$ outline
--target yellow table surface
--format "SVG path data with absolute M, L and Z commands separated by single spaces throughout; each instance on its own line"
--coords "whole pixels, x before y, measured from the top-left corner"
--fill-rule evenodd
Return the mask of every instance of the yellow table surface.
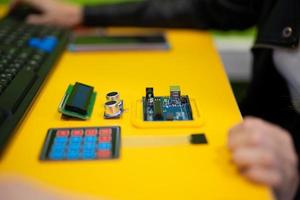
M 212 39 L 208 33 L 184 30 L 171 30 L 166 33 L 171 46 L 171 51 L 70 53 L 66 52 L 59 63 L 53 70 L 29 112 L 20 126 L 8 147 L 1 161 L 0 174 L 11 174 L 23 176 L 66 191 L 82 193 L 112 199 L 201 199 L 236 200 L 271 199 L 271 192 L 264 187 L 253 184 L 238 174 L 237 170 L 230 160 L 230 154 L 226 148 L 227 132 L 230 127 L 241 121 L 241 117 L 220 59 L 212 43 Z M 204 132 L 210 144 L 201 146 L 183 145 L 148 147 L 122 147 L 120 159 L 109 161 L 40 162 L 38 158 L 48 129 L 56 127 L 109 126 L 122 126 L 122 139 L 131 136 L 139 137 L 148 136 L 158 137 L 162 136 L 173 137 L 195 133 Z M 158 128 L 144 128 L 145 123 L 136 124 L 138 120 L 135 112 L 137 103 L 145 93 L 145 88 L 150 86 L 154 87 L 155 95 L 169 95 L 169 85 L 181 85 L 182 93 L 190 96 L 198 110 L 197 124 L 174 123 L 168 127 L 160 127 L 164 123 L 158 123 Z M 92 117 L 89 121 L 63 121 L 58 111 L 58 106 L 68 85 L 77 81 L 94 86 L 98 94 Z M 105 94 L 110 91 L 119 91 L 124 102 L 126 111 L 120 120 L 103 120 L 103 106 L 105 99 Z

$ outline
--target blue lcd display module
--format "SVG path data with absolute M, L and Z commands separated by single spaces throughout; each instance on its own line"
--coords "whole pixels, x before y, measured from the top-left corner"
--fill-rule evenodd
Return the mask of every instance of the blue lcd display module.
M 77 112 L 84 115 L 87 114 L 88 107 L 90 100 L 91 97 L 93 93 L 93 87 L 88 86 L 77 82 L 74 86 L 71 94 L 67 101 L 66 106 L 65 108 L 70 111 Z

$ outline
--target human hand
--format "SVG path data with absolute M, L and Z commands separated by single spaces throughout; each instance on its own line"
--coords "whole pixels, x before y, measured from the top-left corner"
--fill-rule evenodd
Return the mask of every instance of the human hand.
M 232 153 L 233 162 L 237 165 L 241 173 L 246 177 L 254 182 L 263 184 L 272 187 L 274 193 L 278 200 L 292 200 L 295 194 L 299 183 L 298 170 L 298 161 L 292 140 L 288 132 L 277 126 L 255 118 L 246 118 L 244 122 L 232 128 L 229 132 L 228 146 Z
M 38 0 L 12 0 L 11 5 L 12 8 L 18 4 L 19 3 L 25 3 L 30 5 L 41 11 L 42 14 L 33 14 L 27 17 L 26 21 L 33 24 L 39 24 L 56 25 L 66 27 L 72 27 L 78 25 L 82 23 L 83 17 L 83 9 L 79 6 L 71 4 L 64 3 L 58 0 L 42 0 L 44 1 Z

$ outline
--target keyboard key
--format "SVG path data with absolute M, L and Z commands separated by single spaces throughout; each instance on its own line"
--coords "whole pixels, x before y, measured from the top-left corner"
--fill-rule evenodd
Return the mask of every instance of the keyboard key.
M 56 46 L 58 41 L 56 37 L 50 36 L 46 37 L 45 37 L 39 47 L 39 49 L 43 50 L 43 51 L 51 53 L 49 52 L 52 52 L 55 48 Z
M 0 105 L 8 111 L 14 113 L 20 105 L 21 102 L 24 98 L 28 91 L 35 82 L 37 79 L 37 75 L 33 72 L 29 70 L 25 69 L 21 69 L 21 71 L 15 76 L 14 81 L 9 84 L 2 94 L 0 100 Z M 2 85 L 1 82 L 0 85 Z
M 6 86 L 0 85 L 0 94 L 4 91 L 5 87 Z

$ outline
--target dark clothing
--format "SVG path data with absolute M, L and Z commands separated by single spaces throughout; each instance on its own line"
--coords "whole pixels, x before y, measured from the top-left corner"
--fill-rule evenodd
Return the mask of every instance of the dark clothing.
M 258 26 L 258 32 L 256 44 L 261 46 L 276 45 L 290 47 L 297 46 L 299 38 L 300 10 L 299 0 L 207 0 L 147 0 L 136 3 L 123 3 L 115 5 L 99 6 L 86 6 L 84 20 L 85 25 L 118 26 L 169 27 L 180 28 L 219 29 L 217 30 L 245 29 L 254 26 Z
M 253 49 L 253 67 L 252 80 L 248 90 L 247 96 L 241 107 L 242 114 L 256 116 L 277 124 L 289 130 L 295 142 L 298 158 L 300 154 L 300 116 L 295 110 L 291 102 L 291 98 L 286 81 L 279 73 L 276 68 L 273 61 L 273 48 L 279 47 L 294 48 L 298 46 L 300 35 L 300 0 L 148 0 L 137 3 L 127 3 L 105 6 L 89 6 L 85 7 L 85 16 L 84 21 L 85 25 L 118 26 L 168 27 L 181 28 L 214 29 L 223 30 L 240 30 L 256 26 L 258 31 Z
M 300 152 L 300 116 L 295 110 L 291 102 L 291 97 L 285 80 L 279 73 L 276 68 L 273 61 L 273 49 L 253 48 L 252 50 L 253 56 L 253 60 L 252 79 L 249 87 L 247 92 L 247 96 L 244 100 L 241 105 L 241 111 L 243 115 L 250 115 L 259 117 L 271 122 L 279 125 L 289 130 L 293 137 L 297 152 L 299 158 Z

